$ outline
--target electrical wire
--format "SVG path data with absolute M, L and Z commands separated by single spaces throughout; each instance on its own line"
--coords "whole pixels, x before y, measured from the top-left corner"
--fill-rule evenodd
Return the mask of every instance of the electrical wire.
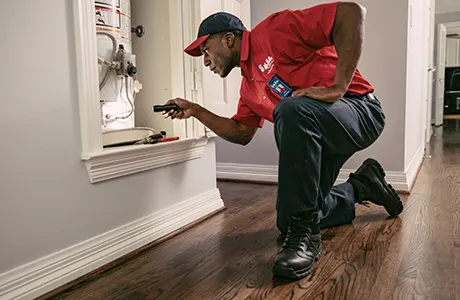
M 117 42 L 115 38 L 112 34 L 106 32 L 100 31 L 99 32 L 98 30 L 97 35 L 104 35 L 110 38 L 112 42 L 112 54 L 110 60 L 114 60 L 115 58 L 116 53 L 117 49 Z M 112 70 L 109 66 L 108 68 L 101 83 L 99 85 L 99 90 L 101 90 L 105 85 L 106 84 L 109 77 L 110 73 Z
M 111 123 L 119 120 L 123 120 L 128 118 L 133 114 L 135 109 L 134 105 L 134 101 L 136 96 L 136 94 L 134 91 L 133 100 L 129 99 L 131 98 L 131 96 L 128 89 L 129 84 L 128 83 L 128 77 L 125 77 L 125 86 L 124 84 L 127 99 L 129 103 L 131 108 L 129 114 L 124 116 L 118 116 L 109 120 L 108 119 L 108 123 Z M 122 96 L 122 93 L 123 85 L 122 83 L 120 90 L 120 97 L 124 100 Z
M 126 118 L 130 117 L 133 114 L 134 110 L 134 106 L 133 101 L 135 100 L 131 101 L 130 96 L 130 94 L 128 90 L 128 77 L 126 77 L 125 80 L 125 84 L 126 84 L 125 88 L 126 94 L 127 99 L 131 106 L 131 111 L 128 115 L 128 116 L 124 117 Z

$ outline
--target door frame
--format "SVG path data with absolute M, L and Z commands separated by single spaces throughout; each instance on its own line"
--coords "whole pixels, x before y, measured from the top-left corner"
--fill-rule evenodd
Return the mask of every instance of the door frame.
M 427 24 L 425 33 L 427 34 L 428 50 L 428 67 L 427 72 L 425 75 L 425 79 L 426 87 L 425 85 L 426 98 L 425 125 L 425 130 L 424 135 L 425 145 L 431 142 L 431 138 L 433 133 L 432 122 L 432 118 L 433 88 L 433 84 L 434 72 L 436 69 L 434 58 L 435 34 L 435 0 L 427 0 L 428 12 L 426 16 L 427 20 Z
M 441 65 L 440 61 L 442 61 L 442 57 L 444 57 L 444 62 L 443 64 L 445 69 L 446 44 L 446 36 L 447 28 L 444 24 L 440 23 L 436 27 L 437 36 L 436 45 L 437 52 L 436 63 L 437 68 L 435 84 L 434 83 L 435 88 L 435 92 L 434 115 L 434 125 L 439 126 L 443 125 L 444 103 L 444 94 L 437 95 L 440 93 L 439 87 L 441 79 L 440 74 L 444 71 Z M 441 45 L 441 40 L 445 40 L 443 46 L 444 51 L 440 51 Z
M 434 106 L 432 109 L 432 113 L 433 125 L 438 126 L 442 126 L 443 122 L 437 124 L 436 121 L 436 117 L 438 113 L 437 107 L 444 107 L 444 95 L 442 98 L 442 106 L 440 106 L 436 105 L 437 97 L 437 72 L 439 72 L 438 63 L 440 53 L 437 50 L 436 63 L 436 81 L 433 82 L 433 90 Z M 445 26 L 447 30 L 450 28 L 460 27 L 460 21 L 455 21 L 457 22 L 447 22 L 437 23 L 436 26 L 436 31 L 438 32 L 438 28 L 440 24 L 441 24 Z M 434 40 L 434 44 L 437 48 L 439 39 L 440 38 L 438 33 L 435 42 Z
M 99 104 L 99 83 L 98 76 L 96 26 L 94 15 L 94 2 L 85 0 L 74 0 L 72 8 L 75 61 L 76 83 L 79 112 L 81 147 L 80 158 L 85 165 L 91 184 L 171 165 L 195 159 L 201 158 L 204 154 L 208 139 L 198 129 L 193 131 L 195 123 L 193 118 L 186 120 L 174 120 L 173 134 L 184 136 L 178 141 L 138 146 L 119 147 L 111 149 L 103 148 L 103 144 L 101 124 L 101 108 Z M 170 31 L 172 89 L 174 97 L 185 97 L 185 81 L 184 62 L 186 58 L 183 51 L 183 27 L 188 25 L 180 23 L 182 12 L 182 2 L 187 0 L 171 0 L 169 13 Z M 186 127 L 187 135 L 182 134 Z
M 204 88 L 205 82 L 203 72 L 210 72 L 204 67 L 202 58 L 196 58 L 187 55 L 184 61 L 184 69 L 186 85 L 186 98 L 212 111 L 211 106 L 205 97 Z M 182 1 L 184 22 L 183 29 L 183 35 L 184 47 L 196 39 L 196 34 L 203 17 L 202 12 L 206 10 L 202 8 L 203 0 L 175 0 L 178 1 Z M 193 118 L 193 128 L 195 136 L 217 137 L 216 134 L 197 120 Z M 247 28 L 251 29 L 250 6 L 250 0 L 236 0 L 247 8 L 242 11 L 244 12 L 241 18 L 244 22 Z M 225 0 L 212 0 L 221 3 L 222 7 L 224 7 Z M 225 90 L 227 77 L 223 81 Z M 218 114 L 218 112 L 214 111 L 212 112 Z M 206 87 L 210 89 L 214 87 Z

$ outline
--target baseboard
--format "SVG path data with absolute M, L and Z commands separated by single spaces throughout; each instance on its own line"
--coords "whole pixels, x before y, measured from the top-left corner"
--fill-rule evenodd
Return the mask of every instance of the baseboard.
M 217 163 L 216 172 L 217 170 L 217 179 L 223 179 L 238 180 L 247 181 L 264 182 L 271 183 L 277 183 L 278 177 L 278 166 L 272 165 L 258 165 L 244 164 L 222 163 Z
M 159 239 L 208 215 L 224 207 L 219 190 L 215 189 L 186 200 L 148 216 L 65 249 L 0 275 L 0 299 L 19 300 L 33 299 L 51 291 L 74 280 Z
M 258 182 L 277 183 L 278 177 L 278 166 L 274 165 L 256 165 L 244 164 L 222 163 L 217 163 L 217 179 L 231 180 L 248 181 Z M 399 192 L 405 193 L 409 193 L 417 172 L 412 170 L 417 170 L 419 165 L 419 159 L 414 159 L 408 172 L 402 172 L 386 171 L 386 181 L 390 184 Z M 345 182 L 354 170 L 348 169 L 342 169 L 335 183 L 338 184 Z M 423 148 L 421 154 L 423 159 Z
M 405 172 L 408 184 L 408 187 L 409 191 L 413 189 L 412 188 L 414 184 L 417 177 L 417 175 L 422 165 L 423 161 L 425 148 L 423 144 L 418 150 L 407 167 Z

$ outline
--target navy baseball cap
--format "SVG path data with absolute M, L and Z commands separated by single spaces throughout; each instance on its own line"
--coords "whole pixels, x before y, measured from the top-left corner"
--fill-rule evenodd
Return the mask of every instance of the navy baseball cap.
M 237 30 L 245 31 L 246 29 L 241 20 L 237 17 L 229 13 L 223 12 L 219 12 L 211 15 L 204 19 L 201 23 L 198 32 L 197 39 L 188 46 L 184 51 L 189 55 L 197 57 L 202 55 L 199 46 L 212 34 Z

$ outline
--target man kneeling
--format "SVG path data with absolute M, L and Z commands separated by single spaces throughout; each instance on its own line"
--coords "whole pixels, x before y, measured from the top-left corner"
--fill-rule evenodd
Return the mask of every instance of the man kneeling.
M 273 265 L 274 274 L 299 280 L 311 273 L 315 261 L 322 253 L 320 229 L 352 222 L 355 217 L 355 204 L 370 201 L 385 208 L 392 217 L 402 213 L 403 206 L 395 190 L 387 184 L 382 166 L 375 159 L 367 159 L 345 183 L 334 186 L 341 167 L 355 153 L 372 145 L 382 133 L 385 123 L 385 117 L 379 100 L 374 94 L 374 89 L 356 68 L 362 52 L 365 9 L 356 3 L 335 2 L 315 6 L 301 10 L 284 10 L 271 15 L 249 32 L 236 16 L 221 12 L 207 17 L 200 25 L 197 39 L 184 50 L 191 56 L 203 56 L 204 65 L 224 79 L 234 67 L 241 67 L 242 79 L 237 113 L 231 118 L 221 117 L 196 104 L 183 99 L 171 99 L 168 104 L 176 103 L 181 110 L 165 112 L 173 119 L 196 118 L 215 133 L 227 141 L 244 145 L 248 144 L 265 120 L 274 123 L 274 133 L 279 154 L 278 192 L 277 199 L 277 226 L 284 237 L 284 242 Z

